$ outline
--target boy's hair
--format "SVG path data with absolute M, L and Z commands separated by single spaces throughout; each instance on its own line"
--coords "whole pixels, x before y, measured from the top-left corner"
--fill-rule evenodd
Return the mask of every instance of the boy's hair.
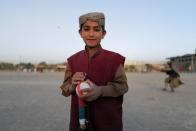
M 105 17 L 103 13 L 99 12 L 92 12 L 90 13 L 84 14 L 79 17 L 79 29 L 80 27 L 79 31 L 81 31 L 83 24 L 88 20 L 90 20 L 97 21 L 102 28 L 104 32 L 105 30 Z

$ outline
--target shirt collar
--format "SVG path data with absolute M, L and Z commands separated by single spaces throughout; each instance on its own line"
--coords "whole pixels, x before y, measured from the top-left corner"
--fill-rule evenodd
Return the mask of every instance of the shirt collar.
M 86 45 L 85 48 L 85 52 L 88 56 L 89 57 L 91 58 L 89 59 L 93 59 L 94 58 L 101 53 L 102 49 L 103 50 L 101 45 L 99 45 L 96 49 L 94 54 L 91 56 L 90 57 L 89 50 Z

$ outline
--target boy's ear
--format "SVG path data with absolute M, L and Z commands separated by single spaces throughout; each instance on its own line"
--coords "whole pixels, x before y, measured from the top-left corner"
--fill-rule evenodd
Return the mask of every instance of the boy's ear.
M 81 31 L 81 30 L 78 31 L 78 32 L 82 38 L 81 34 L 82 36 Z
M 102 39 L 105 37 L 106 33 L 106 31 L 103 31 Z

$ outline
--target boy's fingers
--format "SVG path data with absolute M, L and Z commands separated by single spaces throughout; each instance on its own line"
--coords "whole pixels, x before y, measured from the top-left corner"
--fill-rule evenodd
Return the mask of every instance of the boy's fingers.
M 74 81 L 71 83 L 75 84 L 75 85 L 80 83 L 80 81 Z
M 78 84 L 85 79 L 85 77 L 83 72 L 77 72 L 73 75 L 72 80 L 73 85 L 74 84 Z

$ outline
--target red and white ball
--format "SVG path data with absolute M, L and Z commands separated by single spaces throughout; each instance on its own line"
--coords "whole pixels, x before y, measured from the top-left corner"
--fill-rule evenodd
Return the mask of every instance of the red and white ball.
M 90 86 L 87 82 L 81 82 L 81 83 L 77 85 L 76 90 L 77 95 L 84 95 L 88 93 L 83 91 L 83 90 L 91 87 Z

